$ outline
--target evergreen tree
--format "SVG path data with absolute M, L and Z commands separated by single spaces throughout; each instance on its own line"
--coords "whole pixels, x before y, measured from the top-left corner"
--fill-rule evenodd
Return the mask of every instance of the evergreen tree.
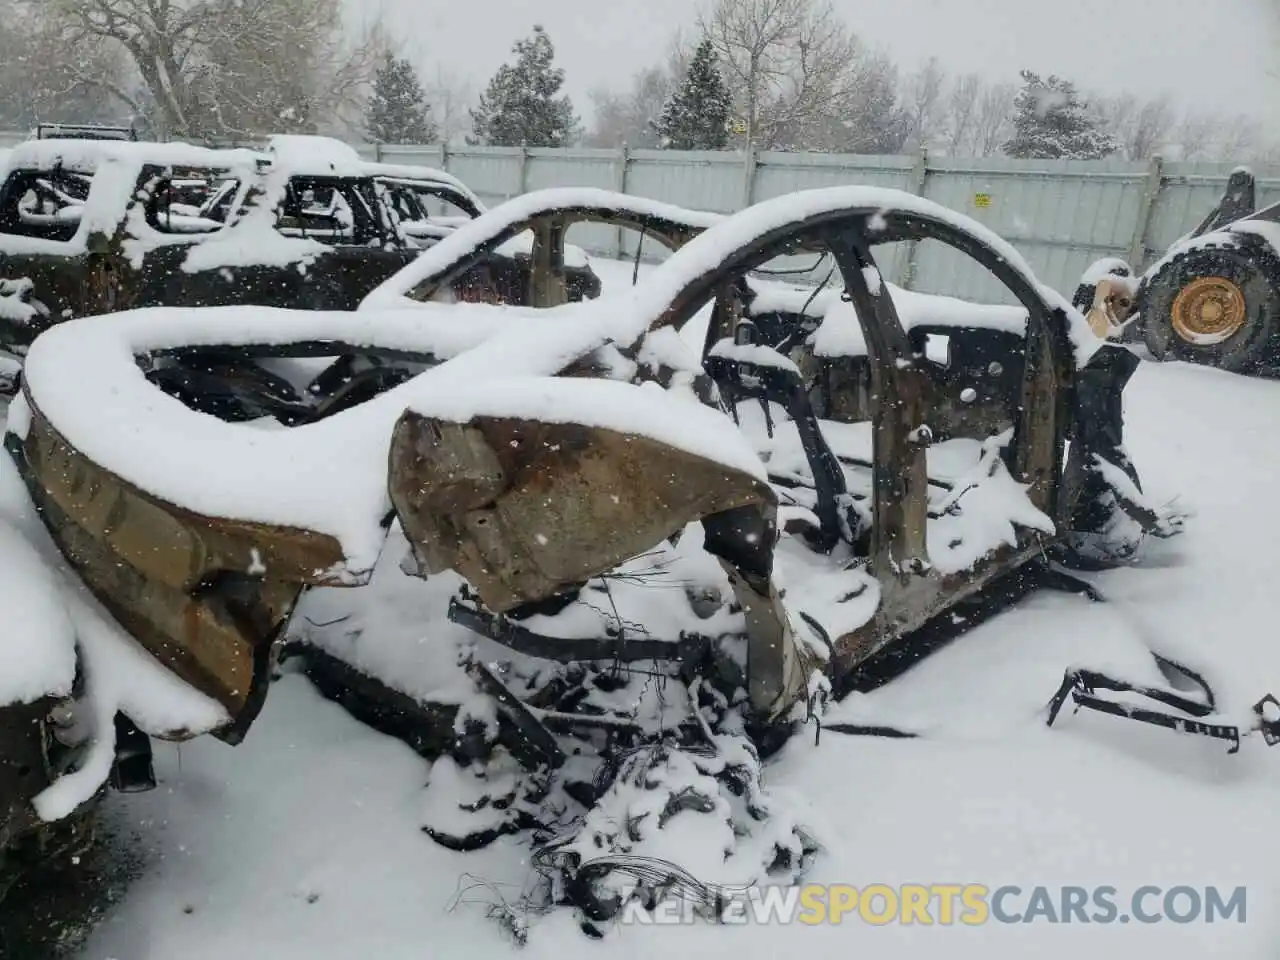
M 399 59 L 388 53 L 382 66 L 378 68 L 367 110 L 367 136 L 373 143 L 408 144 L 422 144 L 435 142 L 438 132 L 417 73 L 408 59 Z
M 470 143 L 500 146 L 562 147 L 571 146 L 579 132 L 579 123 L 569 96 L 558 96 L 564 82 L 564 70 L 553 66 L 555 46 L 541 25 L 535 25 L 531 36 L 517 42 L 512 49 L 516 58 L 514 64 L 503 64 L 492 78 L 476 109 L 471 111 L 474 136 L 468 139 Z
M 666 104 L 657 125 L 663 148 L 677 150 L 721 150 L 727 147 L 729 136 L 728 126 L 732 97 L 716 63 L 716 54 L 710 38 L 705 38 L 698 46 L 682 83 Z
M 1101 159 L 1117 151 L 1117 142 L 1111 134 L 1101 129 L 1098 120 L 1089 116 L 1073 84 L 1052 74 L 1046 79 L 1025 69 L 1021 72 L 1023 86 L 1015 101 L 1014 136 L 1002 146 L 1003 152 L 1010 157 L 1028 159 Z

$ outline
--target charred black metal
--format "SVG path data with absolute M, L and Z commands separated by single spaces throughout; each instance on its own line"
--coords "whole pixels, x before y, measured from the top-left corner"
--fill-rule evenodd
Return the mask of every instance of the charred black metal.
M 624 635 L 602 638 L 562 638 L 543 636 L 511 622 L 510 618 L 489 613 L 475 600 L 464 595 L 451 598 L 448 616 L 450 620 L 515 651 L 532 657 L 565 663 L 600 661 L 627 663 L 646 661 L 692 662 L 700 661 L 708 655 L 711 642 L 709 638 L 696 635 L 684 636 L 675 641 L 650 639 L 642 637 L 630 638 Z
M 115 738 L 116 748 L 109 781 L 112 788 L 118 792 L 127 793 L 146 792 L 156 788 L 157 782 L 154 768 L 150 738 L 144 733 L 123 713 L 117 713 L 114 719 Z
M 1217 711 L 1210 687 L 1200 675 L 1183 667 L 1177 667 L 1180 673 L 1199 687 L 1204 697 L 1200 700 L 1192 699 L 1171 690 L 1131 683 L 1097 671 L 1082 669 L 1068 670 L 1048 706 L 1046 724 L 1052 726 L 1069 697 L 1078 709 L 1084 708 L 1121 718 L 1125 718 L 1178 731 L 1227 741 L 1230 745 L 1227 753 L 1234 754 L 1239 752 L 1242 732 L 1238 725 L 1209 723 L 1202 720 Z M 1259 726 L 1269 747 L 1280 740 L 1280 724 L 1263 717 L 1265 707 L 1277 701 L 1265 698 L 1254 709 L 1264 726 Z M 1177 712 L 1164 711 L 1111 700 L 1099 694 L 1099 690 L 1132 694 L 1165 706 Z
M 713 353 L 703 359 L 704 369 L 716 384 L 723 400 L 732 407 L 746 399 L 756 399 L 765 404 L 777 403 L 785 409 L 797 428 L 805 455 L 813 477 L 816 500 L 815 511 L 821 527 L 809 541 L 820 551 L 829 552 L 844 538 L 857 543 L 865 534 L 856 515 L 847 505 L 848 490 L 840 463 L 824 437 L 811 403 L 808 389 L 797 371 L 780 366 L 769 366 L 740 359 L 718 356 Z

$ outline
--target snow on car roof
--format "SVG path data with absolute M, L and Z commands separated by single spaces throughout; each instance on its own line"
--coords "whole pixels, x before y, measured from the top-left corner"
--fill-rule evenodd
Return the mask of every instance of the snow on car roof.
M 265 158 L 263 154 L 245 149 L 214 149 L 183 143 L 167 143 L 97 140 L 52 139 L 25 142 L 13 148 L 9 160 L 10 169 L 51 169 L 57 165 L 76 172 L 93 173 L 104 164 L 117 164 L 139 168 L 145 165 L 223 169 L 250 167 Z
M 266 153 L 272 158 L 273 163 L 293 175 L 309 176 L 366 177 L 365 162 L 356 150 L 342 141 L 327 137 L 308 135 L 273 135 L 267 139 Z
M 117 141 L 55 139 L 26 142 L 13 149 L 8 166 L 9 173 L 19 170 L 51 170 L 60 166 L 69 172 L 93 176 L 90 190 L 80 213 L 76 234 L 67 241 L 9 235 L 5 240 L 6 251 L 13 254 L 36 255 L 73 255 L 85 251 L 88 238 L 95 233 L 113 234 L 125 218 L 143 168 L 149 166 L 205 169 L 229 172 L 233 178 L 253 176 L 263 156 L 252 151 L 212 149 L 180 143 L 144 143 Z M 145 245 L 164 242 L 158 235 L 134 223 L 138 231 L 146 234 Z
M 522 195 L 465 224 L 370 292 L 359 309 L 411 308 L 420 305 L 405 296 L 424 279 L 446 271 L 477 248 L 508 232 L 512 226 L 542 213 L 570 207 L 595 207 L 640 213 L 704 227 L 702 232 L 649 274 L 633 291 L 635 310 L 615 310 L 612 314 L 615 324 L 606 337 L 631 344 L 661 316 L 677 293 L 760 236 L 792 226 L 798 227 L 814 216 L 844 211 L 850 214 L 900 211 L 954 227 L 982 241 L 1051 306 L 1065 313 L 1077 364 L 1083 365 L 1101 344 L 1082 314 L 1059 294 L 1038 280 L 1028 264 L 1013 246 L 978 221 L 922 197 L 892 188 L 848 186 L 799 191 L 763 201 L 732 215 L 693 211 L 638 197 L 589 188 L 550 189 Z

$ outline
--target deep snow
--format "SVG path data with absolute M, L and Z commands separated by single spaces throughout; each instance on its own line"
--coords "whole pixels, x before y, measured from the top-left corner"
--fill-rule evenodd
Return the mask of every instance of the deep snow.
M 868 926 L 854 919 L 839 926 L 618 929 L 601 945 L 579 934 L 567 910 L 534 920 L 525 955 L 540 958 L 687 956 L 756 960 L 799 948 L 811 957 L 950 958 L 1099 957 L 1275 957 L 1280 921 L 1267 906 L 1277 898 L 1274 790 L 1280 783 L 1280 756 L 1251 736 L 1233 758 L 1222 744 L 1090 714 L 1065 714 L 1050 731 L 1040 712 L 1070 663 L 1118 664 L 1145 680 L 1150 647 L 1203 665 L 1221 700 L 1247 703 L 1280 686 L 1280 650 L 1273 625 L 1280 452 L 1273 440 L 1280 385 L 1184 365 L 1145 363 L 1127 388 L 1127 445 L 1155 502 L 1178 496 L 1197 512 L 1183 537 L 1149 544 L 1140 565 L 1092 578 L 1111 601 L 1100 605 L 1066 594 L 1038 593 L 944 649 L 888 687 L 837 706 L 839 717 L 899 724 L 927 734 L 919 741 L 886 741 L 833 735 L 795 738 L 767 770 L 766 786 L 803 794 L 826 847 L 809 875 L 813 882 L 850 883 L 1110 884 L 1126 894 L 1142 884 L 1248 887 L 1248 922 L 1186 925 Z M 84 960 L 246 957 L 405 960 L 427 956 L 505 956 L 516 951 L 486 909 L 500 897 L 513 902 L 531 874 L 518 838 L 466 856 L 444 850 L 421 833 L 427 764 L 403 745 L 367 729 L 291 674 L 278 682 L 247 741 L 235 749 L 210 740 L 155 747 L 161 788 L 150 794 L 110 798 L 107 815 L 126 833 L 141 835 L 149 867 L 86 944 Z M 412 631 L 412 613 L 398 610 L 395 629 Z

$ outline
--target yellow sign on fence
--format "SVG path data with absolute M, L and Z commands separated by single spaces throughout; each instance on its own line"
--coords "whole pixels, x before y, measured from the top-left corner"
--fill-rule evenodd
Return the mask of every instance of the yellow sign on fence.
M 730 130 L 735 135 L 745 135 L 747 132 L 747 123 L 745 119 L 740 118 L 736 118 L 731 121 Z
M 988 193 L 975 193 L 973 200 L 974 206 L 978 208 L 989 208 L 992 203 L 992 196 Z

